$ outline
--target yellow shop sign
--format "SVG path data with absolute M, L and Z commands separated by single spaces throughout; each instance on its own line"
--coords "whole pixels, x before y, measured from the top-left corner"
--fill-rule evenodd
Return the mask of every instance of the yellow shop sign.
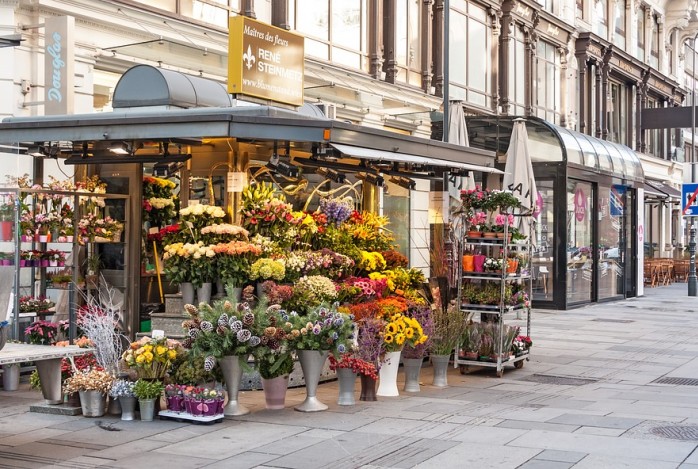
M 298 106 L 303 105 L 304 37 L 297 34 L 242 16 L 230 17 L 229 28 L 228 91 L 232 94 L 241 94 Z

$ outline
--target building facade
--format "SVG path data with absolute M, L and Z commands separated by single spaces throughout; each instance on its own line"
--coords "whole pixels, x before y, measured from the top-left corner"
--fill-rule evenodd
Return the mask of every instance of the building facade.
M 45 96 L 50 83 L 45 67 L 47 19 L 74 17 L 74 26 L 70 31 L 75 57 L 72 73 L 72 113 L 111 111 L 112 93 L 121 75 L 134 64 L 145 64 L 225 82 L 227 77 L 228 17 L 242 15 L 301 34 L 305 37 L 304 100 L 319 105 L 327 117 L 368 127 L 424 138 L 440 135 L 437 113 L 443 109 L 444 93 L 473 117 L 519 116 L 540 118 L 549 124 L 633 149 L 638 156 L 647 184 L 644 188 L 619 180 L 601 184 L 593 175 L 613 167 L 615 152 L 600 150 L 592 140 L 581 142 L 580 163 L 591 176 L 576 180 L 570 172 L 563 184 L 590 183 L 594 206 L 609 207 L 612 186 L 628 186 L 628 215 L 644 236 L 635 243 L 635 255 L 673 256 L 685 242 L 685 226 L 679 214 L 676 191 L 687 176 L 683 166 L 689 131 L 643 131 L 640 116 L 641 108 L 684 105 L 692 84 L 686 40 L 693 35 L 690 17 L 693 3 L 672 1 L 602 0 L 451 0 L 448 13 L 443 0 L 134 0 L 53 2 L 49 0 L 11 0 L 0 2 L 0 35 L 21 33 L 21 46 L 0 49 L 0 57 L 7 66 L 0 71 L 0 91 L 13 98 L 0 102 L 0 116 L 36 116 L 46 113 Z M 428 202 L 435 183 L 418 179 L 414 190 L 388 186 L 387 194 L 380 193 L 384 211 L 395 216 L 409 206 L 409 220 L 399 228 L 413 266 L 429 268 L 429 226 L 444 219 L 445 206 Z M 594 223 L 586 246 L 563 237 L 569 257 L 584 247 L 594 247 L 593 270 L 598 272 L 613 245 Z M 601 283 L 596 280 L 586 301 L 643 293 L 641 288 L 619 290 L 612 295 L 600 294 Z M 546 281 L 565 278 L 565 261 L 553 261 Z M 31 163 L 7 150 L 18 174 L 32 171 Z M 550 288 L 535 299 L 560 306 L 568 301 L 552 300 Z M 608 161 L 585 162 L 584 158 L 603 153 Z M 471 130 L 471 145 L 487 148 Z M 621 225 L 609 219 L 609 224 L 620 239 Z M 478 181 L 497 188 L 496 180 L 478 177 Z M 562 211 L 556 223 L 567 226 Z M 623 265 L 621 272 L 636 271 L 635 267 Z M 502 157 L 507 146 L 495 148 Z M 627 259 L 638 259 L 630 250 Z

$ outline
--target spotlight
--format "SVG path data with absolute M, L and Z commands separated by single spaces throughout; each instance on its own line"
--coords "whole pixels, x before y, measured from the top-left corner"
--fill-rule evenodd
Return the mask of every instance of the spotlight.
M 279 161 L 278 156 L 272 156 L 266 167 L 277 173 L 282 175 L 288 178 L 298 178 L 299 174 L 299 169 L 295 166 L 283 161 Z
M 128 155 L 132 154 L 133 150 L 132 151 L 131 145 L 126 142 L 121 142 L 113 145 L 108 149 L 113 153 L 121 155 Z
M 378 187 L 383 187 L 385 183 L 384 178 L 374 173 L 359 172 L 361 173 L 357 173 L 356 177 L 361 180 L 374 185 Z
M 166 162 L 162 162 L 160 163 L 156 163 L 153 167 L 153 175 L 157 177 L 164 177 L 166 178 L 171 176 L 177 172 L 183 167 L 184 167 L 184 163 Z
M 27 154 L 33 157 L 40 158 L 47 158 L 57 159 L 60 152 L 60 148 L 56 145 L 38 145 L 40 146 L 30 147 L 27 150 Z
M 416 185 L 415 181 L 411 179 L 405 177 L 399 176 L 392 176 L 389 180 L 390 182 L 399 186 L 406 189 L 411 190 L 415 189 Z
M 316 169 L 316 173 L 322 175 L 326 178 L 337 183 L 341 184 L 345 182 L 346 178 L 345 174 L 339 172 L 333 169 L 323 167 Z

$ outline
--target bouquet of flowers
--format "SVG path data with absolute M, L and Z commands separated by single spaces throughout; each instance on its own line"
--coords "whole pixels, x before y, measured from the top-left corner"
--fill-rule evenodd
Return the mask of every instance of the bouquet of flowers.
M 277 196 L 273 184 L 262 182 L 253 186 L 249 186 L 243 190 L 241 203 L 242 225 L 252 234 L 260 234 L 264 236 L 278 236 L 286 231 L 290 222 L 293 218 L 291 205 L 287 203 L 282 195 Z
M 290 374 L 294 367 L 294 363 L 288 343 L 301 335 L 301 331 L 290 322 L 291 316 L 274 304 L 266 308 L 259 309 L 254 326 L 254 331 L 260 338 L 260 345 L 254 350 L 255 363 L 261 377 L 265 379 L 271 379 Z
M 207 246 L 200 242 L 193 244 L 174 243 L 164 246 L 164 252 L 163 256 L 164 266 L 164 271 L 172 283 L 192 282 L 195 287 L 200 287 L 203 283 L 210 282 L 216 277 L 216 265 L 213 259 L 217 254 L 212 245 Z
M 415 345 L 409 345 L 403 349 L 403 358 L 421 358 L 427 355 L 428 350 L 432 343 L 435 331 L 435 319 L 432 313 L 432 308 L 428 305 L 423 305 L 415 303 L 409 303 L 406 315 L 419 323 L 422 328 L 422 333 L 429 338 L 427 340 Z M 456 341 L 460 335 L 460 331 L 455 335 Z M 455 310 L 460 313 L 458 309 Z
M 247 241 L 249 234 L 247 230 L 237 225 L 229 224 L 213 224 L 202 228 L 200 232 L 202 236 L 202 240 L 207 244 L 226 243 L 230 241 Z
M 373 363 L 369 362 L 347 352 L 341 355 L 338 360 L 334 355 L 329 355 L 330 370 L 335 371 L 340 368 L 346 368 L 359 375 L 364 375 L 374 379 L 378 379 L 378 375 L 376 367 Z
M 191 304 L 185 305 L 185 311 L 190 315 L 190 319 L 184 321 L 181 326 L 187 331 L 188 337 L 183 344 L 186 348 L 190 348 L 195 355 L 204 356 L 204 369 L 211 372 L 216 364 L 217 360 L 225 356 L 239 356 L 241 361 L 246 362 L 246 357 L 260 344 L 261 340 L 254 332 L 258 312 L 251 309 L 247 303 L 240 303 L 235 305 L 229 299 L 215 301 L 212 306 L 203 302 L 199 308 Z
M 104 217 L 93 212 L 89 212 L 78 221 L 77 231 L 83 244 L 85 239 L 87 239 L 91 242 L 94 242 L 96 238 L 101 238 L 111 240 L 116 232 L 123 230 L 123 224 L 108 216 Z
M 506 215 L 500 213 L 495 216 L 494 224 L 492 227 L 495 232 L 503 232 L 505 225 L 512 227 L 514 223 L 514 216 L 511 214 Z
M 354 205 L 352 197 L 336 198 L 329 197 L 331 198 L 324 198 L 320 200 L 319 211 L 325 214 L 328 223 L 338 226 L 347 220 L 352 214 Z
M 348 342 L 352 339 L 354 332 L 354 322 L 350 316 L 333 308 L 320 307 L 313 310 L 308 314 L 303 316 L 292 313 L 289 320 L 293 327 L 299 331 L 299 336 L 292 332 L 294 348 L 298 350 L 329 350 L 344 354 L 348 349 Z
M 109 392 L 110 397 L 116 398 L 125 397 L 135 397 L 133 389 L 135 383 L 127 380 L 122 379 L 118 379 L 113 382 L 111 388 Z
M 337 290 L 335 285 L 329 278 L 318 275 L 312 276 L 305 276 L 299 279 L 296 283 L 293 290 L 293 295 L 289 302 L 289 306 L 299 311 L 305 311 L 318 306 L 323 303 L 332 303 L 337 297 Z
M 55 306 L 55 303 L 43 297 L 24 296 L 20 298 L 19 304 L 20 312 L 24 313 L 29 312 L 35 312 L 39 313 L 47 311 L 51 308 Z
M 522 335 L 517 335 L 519 336 L 515 337 L 512 343 L 512 352 L 517 356 L 527 353 L 532 346 L 532 341 L 530 337 Z
M 489 257 L 485 259 L 483 266 L 484 270 L 490 272 L 497 271 L 501 271 L 503 267 L 504 263 L 504 259 L 500 258 L 493 258 Z
M 393 249 L 385 251 L 381 253 L 386 263 L 386 267 L 389 269 L 393 269 L 397 267 L 406 268 L 409 264 L 408 258 L 399 252 Z
M 350 234 L 355 244 L 359 249 L 366 250 L 386 251 L 392 249 L 394 240 L 393 236 L 386 228 L 389 222 L 387 217 L 374 214 L 375 213 L 353 211 L 349 218 L 341 226 L 342 229 Z
M 382 333 L 385 351 L 388 352 L 396 352 L 401 350 L 405 344 L 414 347 L 424 343 L 428 340 L 428 336 L 424 333 L 422 327 L 418 321 L 402 314 L 398 313 L 392 316 L 385 324 Z
M 163 378 L 169 370 L 172 363 L 177 357 L 180 344 L 176 341 L 165 338 L 154 339 L 146 336 L 137 341 L 132 343 L 129 348 L 123 353 L 122 358 L 129 368 L 135 369 L 139 378 Z
M 180 225 L 184 232 L 191 230 L 190 234 L 193 234 L 192 239 L 198 241 L 196 238 L 202 228 L 211 225 L 218 223 L 224 218 L 226 214 L 224 210 L 220 207 L 202 204 L 197 204 L 179 210 L 180 220 Z
M 360 253 L 360 260 L 357 264 L 357 268 L 364 271 L 369 272 L 382 270 L 386 268 L 386 262 L 381 253 L 380 252 L 370 251 L 372 252 L 362 250 Z
M 375 298 L 380 298 L 387 293 L 387 277 L 375 279 L 364 277 L 349 277 L 344 282 L 345 285 L 357 287 L 360 289 L 356 299 L 359 301 L 363 301 Z
M 217 263 L 219 276 L 226 285 L 232 285 L 235 287 L 242 287 L 250 277 L 250 273 L 251 259 L 261 254 L 261 249 L 255 245 L 245 241 L 233 241 L 226 243 L 220 243 L 213 246 L 213 250 L 217 255 Z
M 111 390 L 114 377 L 106 371 L 95 369 L 89 369 L 91 370 L 79 371 L 75 373 L 64 382 L 63 391 L 66 394 L 72 394 L 76 392 L 89 390 L 96 391 L 106 394 Z
M 269 280 L 271 279 L 279 281 L 283 280 L 285 276 L 285 266 L 283 261 L 270 258 L 260 258 L 251 265 L 249 276 L 250 280 Z
M 321 249 L 323 250 L 307 252 L 305 258 L 305 264 L 301 270 L 304 275 L 325 275 L 331 278 L 341 278 L 351 272 L 355 264 L 353 260 L 349 257 L 326 248 Z
M 381 363 L 380 358 L 385 354 L 385 343 L 382 336 L 385 324 L 383 320 L 374 316 L 368 317 L 358 322 L 357 346 L 355 350 L 355 355 L 359 358 L 373 364 L 378 371 Z

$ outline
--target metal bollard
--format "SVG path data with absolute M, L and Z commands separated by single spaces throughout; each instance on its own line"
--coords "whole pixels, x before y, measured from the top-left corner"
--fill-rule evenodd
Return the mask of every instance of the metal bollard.
M 691 225 L 689 233 L 689 247 L 690 261 L 689 265 L 688 286 L 688 296 L 697 296 L 698 284 L 697 286 L 696 267 L 695 257 L 696 251 L 696 229 L 695 225 Z

